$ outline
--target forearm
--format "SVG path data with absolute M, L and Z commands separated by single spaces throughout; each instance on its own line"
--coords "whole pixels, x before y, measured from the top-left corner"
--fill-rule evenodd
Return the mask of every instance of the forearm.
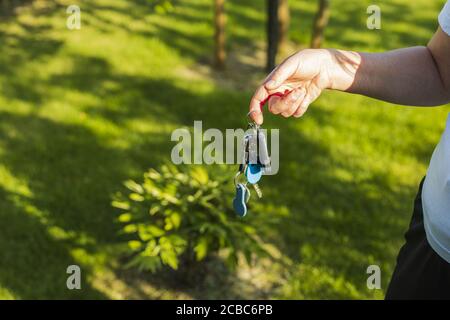
M 449 91 L 442 78 L 435 60 L 428 47 L 413 47 L 382 53 L 359 53 L 334 50 L 330 51 L 332 60 L 331 73 L 331 88 L 364 95 L 393 103 L 408 105 L 428 106 L 446 104 L 449 100 Z

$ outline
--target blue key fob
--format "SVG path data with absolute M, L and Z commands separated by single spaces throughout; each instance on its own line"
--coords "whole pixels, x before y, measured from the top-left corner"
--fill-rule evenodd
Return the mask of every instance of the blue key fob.
M 258 183 L 262 176 L 262 168 L 260 164 L 248 164 L 248 165 L 245 171 L 245 175 L 249 183 L 254 184 Z
M 243 184 L 239 183 L 236 187 L 236 195 L 234 199 L 233 200 L 233 206 L 235 211 L 239 216 L 244 217 L 247 213 L 246 201 L 248 200 L 247 193 L 248 192 L 246 188 Z

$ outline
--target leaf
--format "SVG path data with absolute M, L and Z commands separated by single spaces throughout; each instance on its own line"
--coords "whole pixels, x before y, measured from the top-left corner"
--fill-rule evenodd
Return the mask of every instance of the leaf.
M 128 180 L 124 182 L 125 187 L 132 191 L 143 195 L 144 191 L 143 187 L 134 181 L 132 180 Z
M 158 212 L 159 212 L 161 207 L 157 205 L 154 205 L 150 207 L 149 212 L 150 215 L 154 215 Z
M 236 268 L 238 261 L 237 254 L 236 256 L 236 252 L 233 248 L 232 250 L 230 250 L 229 254 L 225 261 L 226 264 L 230 270 L 234 270 Z
M 148 242 L 146 247 L 144 251 L 141 254 L 144 256 L 158 256 L 160 252 L 161 247 L 159 246 L 155 240 L 152 240 Z
M 135 251 L 141 248 L 142 247 L 142 243 L 140 241 L 136 240 L 130 240 L 132 241 L 128 241 L 128 246 L 131 250 Z
M 181 223 L 181 215 L 178 213 L 171 210 L 167 210 L 165 213 L 167 214 L 167 216 L 164 221 L 165 221 L 165 225 L 164 229 L 167 230 L 178 229 Z
M 164 235 L 165 231 L 154 225 L 146 225 L 143 224 L 139 225 L 139 236 L 141 240 L 146 241 L 147 241 L 151 239 L 160 237 Z
M 137 231 L 137 229 L 138 229 L 136 224 L 128 224 L 130 225 L 126 225 L 123 229 L 124 232 L 127 233 L 133 233 Z
M 171 267 L 172 269 L 177 270 L 178 268 L 178 258 L 174 251 L 166 250 L 168 251 L 162 251 L 160 255 L 161 259 L 162 262 L 167 265 Z
M 141 202 L 145 200 L 145 198 L 141 195 L 137 193 L 131 193 L 129 196 L 130 199 L 137 202 Z
M 147 230 L 146 226 L 142 225 L 140 225 L 138 229 L 138 234 L 140 239 L 145 242 L 150 240 L 154 238 L 153 234 L 147 231 Z
M 118 221 L 123 223 L 128 222 L 130 222 L 132 218 L 132 217 L 131 213 L 125 213 L 121 214 L 118 218 Z
M 166 203 L 179 204 L 180 202 L 178 198 L 174 196 L 167 193 L 162 193 L 163 200 L 164 198 L 166 202 Z
M 181 254 L 186 249 L 187 245 L 187 241 L 183 238 L 180 236 L 175 234 L 171 234 L 168 238 L 170 241 L 172 245 L 172 249 L 178 254 Z
M 145 179 L 144 182 L 143 187 L 146 193 L 150 194 L 154 196 L 158 195 L 159 193 L 160 192 L 158 187 L 153 181 L 149 179 Z
M 175 229 L 178 229 L 180 227 L 181 221 L 181 215 L 179 213 L 175 212 L 170 216 L 170 218 Z
M 207 254 L 208 250 L 208 239 L 205 237 L 201 237 L 194 248 L 195 254 L 196 252 L 196 257 L 197 261 L 199 261 L 205 258 Z
M 148 225 L 147 228 L 148 232 L 150 232 L 153 236 L 158 237 L 159 237 L 165 234 L 164 230 L 161 229 L 156 226 L 152 225 Z
M 243 231 L 248 234 L 256 234 L 256 229 L 253 227 L 248 225 L 244 225 L 246 226 L 243 226 Z
M 166 218 L 165 219 L 165 224 L 164 229 L 167 231 L 169 231 L 174 227 L 172 222 L 170 218 L 168 217 Z
M 124 201 L 114 200 L 111 204 L 113 207 L 121 209 L 128 210 L 130 209 L 130 203 L 128 201 Z
M 159 258 L 157 257 L 145 257 L 138 255 L 133 258 L 129 263 L 124 266 L 127 268 L 133 267 L 137 266 L 139 270 L 144 271 L 156 272 L 161 266 L 161 262 Z
M 206 170 L 203 167 L 199 166 L 194 166 L 192 170 L 191 171 L 191 177 L 201 185 L 206 185 L 209 180 L 208 174 Z
M 150 169 L 144 176 L 150 178 L 150 179 L 155 181 L 159 181 L 162 177 L 160 173 L 154 169 Z

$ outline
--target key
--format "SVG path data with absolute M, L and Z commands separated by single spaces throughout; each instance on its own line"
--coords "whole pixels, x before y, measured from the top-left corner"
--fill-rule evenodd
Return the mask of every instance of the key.
M 263 131 L 258 129 L 257 132 L 257 139 L 258 159 L 258 164 L 260 164 L 263 168 L 270 167 L 270 163 L 271 161 L 269 156 L 268 151 L 267 143 L 265 135 Z
M 248 164 L 249 159 L 249 155 L 248 151 L 249 147 L 248 147 L 250 135 L 245 135 L 243 139 L 241 148 L 242 152 L 242 156 L 240 164 L 242 165 L 244 164 Z
M 257 164 L 259 156 L 258 155 L 258 144 L 257 131 L 256 129 L 252 129 L 249 133 L 247 137 L 248 137 L 248 144 L 247 142 L 248 150 L 248 155 L 247 164 Z
M 250 191 L 247 186 L 246 184 L 243 184 L 246 190 L 245 204 L 246 202 L 247 204 L 249 200 L 251 195 Z
M 233 200 L 233 206 L 235 211 L 239 216 L 244 217 L 247 213 L 246 199 L 247 201 L 248 199 L 246 195 L 247 193 L 247 188 L 244 184 L 240 183 L 238 183 L 236 187 L 236 195 L 234 199 Z
M 263 194 L 262 196 L 262 192 L 257 183 L 255 183 L 254 185 L 253 183 L 253 188 L 254 188 L 258 197 L 258 198 L 262 198 Z
M 251 184 L 255 184 L 261 179 L 262 175 L 262 168 L 260 164 L 248 164 L 247 168 L 245 170 L 245 174 L 247 181 Z

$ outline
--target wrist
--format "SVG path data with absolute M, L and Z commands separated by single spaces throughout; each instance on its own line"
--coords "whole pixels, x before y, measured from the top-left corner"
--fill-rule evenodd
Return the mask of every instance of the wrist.
M 325 71 L 329 79 L 328 89 L 338 90 L 343 91 L 347 91 L 351 87 L 354 82 L 356 73 L 360 65 L 361 61 L 361 56 L 356 52 L 347 51 L 332 49 L 327 49 L 328 55 L 325 64 Z

